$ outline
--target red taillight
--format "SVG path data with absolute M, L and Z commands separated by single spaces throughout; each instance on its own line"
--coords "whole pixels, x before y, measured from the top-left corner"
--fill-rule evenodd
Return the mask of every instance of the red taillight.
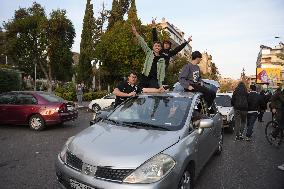
M 58 112 L 66 112 L 67 111 L 67 107 L 65 103 L 64 103 L 60 105 L 59 108 Z

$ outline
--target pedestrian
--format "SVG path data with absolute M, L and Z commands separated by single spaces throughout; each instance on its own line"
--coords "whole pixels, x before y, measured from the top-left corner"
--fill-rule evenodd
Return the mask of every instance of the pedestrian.
M 133 71 L 130 71 L 128 75 L 127 81 L 124 81 L 118 84 L 116 88 L 114 89 L 113 94 L 116 95 L 115 103 L 115 107 L 119 105 L 123 102 L 132 97 L 134 97 L 143 92 L 150 92 L 150 93 L 154 92 L 154 93 L 156 92 L 161 93 L 159 92 L 164 92 L 163 88 L 155 89 L 157 88 L 143 88 L 135 83 L 137 83 L 137 73 Z
M 169 65 L 170 59 L 170 58 L 174 56 L 178 53 L 187 45 L 192 41 L 192 36 L 190 36 L 187 41 L 184 42 L 175 48 L 171 50 L 172 44 L 169 40 L 164 40 L 162 44 L 162 48 L 160 52 L 160 54 L 164 57 L 165 61 L 166 69 L 165 67 L 166 71 Z M 154 18 L 152 21 L 152 34 L 153 42 L 158 41 L 158 35 L 155 20 Z
M 242 140 L 243 138 L 243 132 L 246 124 L 248 108 L 248 94 L 247 89 L 244 83 L 242 82 L 240 82 L 234 91 L 232 96 L 231 103 L 234 109 L 235 125 L 235 140 Z
M 265 104 L 264 99 L 261 95 L 256 92 L 256 86 L 254 85 L 250 85 L 250 92 L 249 92 L 247 101 L 248 103 L 247 122 L 246 132 L 246 136 L 245 140 L 247 141 L 251 141 L 251 139 L 253 132 L 253 128 L 256 120 L 258 116 L 258 111 L 262 109 L 264 105 Z
M 282 85 L 282 89 L 280 86 L 276 91 L 275 94 L 272 96 L 271 100 L 271 104 L 272 112 L 275 116 L 275 118 L 279 126 L 279 127 L 272 132 L 272 137 L 274 137 L 274 138 L 278 135 L 280 131 L 284 129 L 284 85 Z
M 152 49 L 147 46 L 147 44 L 137 31 L 134 25 L 132 25 L 132 30 L 134 34 L 138 40 L 138 42 L 142 48 L 146 55 L 146 59 L 145 60 L 143 69 L 142 74 L 140 86 L 143 88 L 157 88 L 157 89 L 162 87 L 162 82 L 164 81 L 165 77 L 165 59 L 160 55 L 161 47 L 161 43 L 157 41 L 154 42 Z
M 259 108 L 258 120 L 259 122 L 263 122 L 263 117 L 265 110 L 266 112 L 267 106 L 267 102 L 268 104 L 267 98 L 265 94 L 265 92 L 263 89 L 260 93 L 261 103 L 260 110 Z
M 211 106 L 216 96 L 216 92 L 213 91 L 204 86 L 203 82 L 201 79 L 201 74 L 200 69 L 198 65 L 200 62 L 202 58 L 202 54 L 198 51 L 194 51 L 192 54 L 192 61 L 185 65 L 183 67 L 179 75 L 179 81 L 180 85 L 184 88 L 185 91 L 190 92 L 202 92 L 209 108 Z
M 83 82 L 82 82 L 76 85 L 76 92 L 78 104 L 78 107 L 82 107 L 82 100 L 83 96 L 84 86 Z

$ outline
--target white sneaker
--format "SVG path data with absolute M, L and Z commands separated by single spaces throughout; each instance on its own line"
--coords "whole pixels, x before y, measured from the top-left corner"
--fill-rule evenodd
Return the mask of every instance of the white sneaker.
M 283 171 L 284 171 L 284 164 L 280 165 L 279 164 L 278 169 L 279 169 Z

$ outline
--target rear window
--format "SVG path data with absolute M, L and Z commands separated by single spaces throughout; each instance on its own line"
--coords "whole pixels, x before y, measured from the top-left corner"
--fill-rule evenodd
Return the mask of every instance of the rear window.
M 46 100 L 50 102 L 65 102 L 65 100 L 64 99 L 57 96 L 53 94 L 43 93 L 38 93 L 38 95 L 42 97 Z

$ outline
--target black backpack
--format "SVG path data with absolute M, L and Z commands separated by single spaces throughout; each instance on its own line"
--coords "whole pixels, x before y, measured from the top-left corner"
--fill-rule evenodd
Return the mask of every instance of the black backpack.
M 239 95 L 235 95 L 234 100 L 234 108 L 237 110 L 244 110 L 244 111 L 248 110 L 248 96 L 244 94 L 241 95 L 237 94 Z

